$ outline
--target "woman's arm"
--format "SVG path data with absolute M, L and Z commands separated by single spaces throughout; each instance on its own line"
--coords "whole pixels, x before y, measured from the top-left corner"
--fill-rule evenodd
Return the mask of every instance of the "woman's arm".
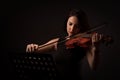
M 40 53 L 52 51 L 57 50 L 57 46 L 59 38 L 55 38 L 57 39 L 53 39 L 46 43 L 42 45 L 39 45 L 36 51 L 34 52 Z
M 97 65 L 98 65 L 99 55 L 99 47 L 94 45 L 92 45 L 88 51 L 86 57 L 87 55 L 87 58 L 89 65 L 91 69 L 96 69 Z
M 91 69 L 96 69 L 97 66 L 99 61 L 99 42 L 101 39 L 102 38 L 101 35 L 99 35 L 96 33 L 92 35 L 92 43 L 89 48 L 86 55 L 87 57 L 88 62 Z
M 57 45 L 59 38 L 54 38 L 56 39 L 53 39 L 42 45 L 35 44 L 31 44 L 27 45 L 26 52 L 30 52 L 43 53 L 51 51 L 57 50 Z

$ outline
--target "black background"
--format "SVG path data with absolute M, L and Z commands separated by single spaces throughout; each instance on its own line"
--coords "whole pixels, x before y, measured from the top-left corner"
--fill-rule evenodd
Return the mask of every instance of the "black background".
M 101 58 L 98 69 L 97 70 L 97 80 L 106 80 L 110 79 L 115 80 L 113 79 L 119 78 L 120 66 L 120 56 L 119 52 L 120 48 L 119 47 L 120 42 L 119 40 L 120 38 L 119 33 L 120 35 L 119 26 L 119 21 L 120 15 L 119 17 L 120 12 L 119 11 L 119 3 L 114 0 L 115 1 L 109 0 L 108 1 L 102 0 L 98 0 L 94 1 L 92 0 L 78 0 L 80 1 L 73 0 L 75 1 L 70 0 L 66 1 L 42 1 L 40 0 L 40 2 L 32 1 L 27 2 L 21 1 L 11 1 L 7 2 L 3 1 L 1 3 L 1 9 L 0 22 L 2 35 L 1 40 L 2 45 L 1 58 L 1 71 L 3 79 L 10 78 L 15 75 L 10 74 L 12 73 L 12 72 L 8 58 L 9 52 L 25 52 L 26 45 L 30 43 L 36 43 L 40 44 L 44 43 L 53 38 L 60 37 L 58 36 L 63 35 L 63 26 L 64 20 L 70 9 L 75 8 L 81 8 L 87 13 L 89 21 L 90 26 L 94 27 L 96 25 L 100 24 L 104 22 L 108 22 L 108 25 L 107 25 L 99 30 L 97 32 L 112 36 L 114 40 L 114 43 L 110 44 L 107 48 L 104 44 L 101 44 L 101 49 L 100 47 L 101 53 Z M 89 72 L 86 66 L 87 65 L 84 65 L 83 74 L 82 74 L 84 78 L 90 76 Z

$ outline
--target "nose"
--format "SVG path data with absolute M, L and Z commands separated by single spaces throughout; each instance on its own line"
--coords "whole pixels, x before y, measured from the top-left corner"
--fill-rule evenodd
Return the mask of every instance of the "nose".
M 70 32 L 73 32 L 74 28 L 74 25 L 72 25 L 69 29 Z

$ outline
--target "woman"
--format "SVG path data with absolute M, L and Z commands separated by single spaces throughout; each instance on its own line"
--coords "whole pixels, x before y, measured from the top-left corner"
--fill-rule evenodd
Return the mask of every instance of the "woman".
M 75 46 L 72 48 L 69 47 L 69 43 L 70 42 L 66 42 L 69 41 L 71 38 L 71 36 L 85 32 L 89 29 L 90 29 L 88 22 L 87 17 L 84 11 L 82 10 L 72 9 L 74 10 L 71 10 L 68 16 L 66 21 L 65 22 L 65 29 L 67 33 L 67 37 L 63 38 L 57 38 L 53 39 L 42 45 L 34 44 L 28 44 L 26 50 L 26 52 L 31 52 L 42 53 L 51 51 L 55 51 L 53 50 L 60 52 L 55 54 L 56 61 L 57 67 L 58 65 L 58 70 L 61 75 L 61 77 L 68 79 L 79 79 L 80 77 L 80 73 L 79 71 L 81 58 L 82 60 L 86 54 L 87 58 L 87 59 L 91 69 L 94 69 L 95 67 L 96 56 L 98 53 L 98 47 L 97 42 L 99 42 L 101 38 L 101 35 L 100 35 L 96 33 L 93 34 L 90 41 L 89 40 L 89 45 L 87 47 L 83 47 L 78 45 L 74 45 L 75 42 L 74 41 L 70 43 L 71 44 Z M 64 40 L 67 40 L 61 44 L 59 44 L 59 43 Z M 78 43 L 79 41 L 78 39 L 76 39 Z

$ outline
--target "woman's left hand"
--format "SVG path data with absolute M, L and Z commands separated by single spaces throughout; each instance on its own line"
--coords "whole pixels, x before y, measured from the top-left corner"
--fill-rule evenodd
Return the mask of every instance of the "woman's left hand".
M 92 37 L 91 42 L 92 40 L 92 45 L 100 44 L 99 43 L 102 38 L 102 35 L 95 32 L 94 34 L 93 32 L 91 39 Z

